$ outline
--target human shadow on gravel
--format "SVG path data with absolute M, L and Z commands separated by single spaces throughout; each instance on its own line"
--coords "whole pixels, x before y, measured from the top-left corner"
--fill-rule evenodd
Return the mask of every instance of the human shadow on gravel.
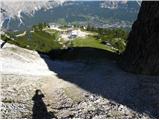
M 32 98 L 32 99 L 34 102 L 34 104 L 32 110 L 33 113 L 32 116 L 33 119 L 48 119 L 55 118 L 54 114 L 52 112 L 48 112 L 47 108 L 42 98 L 44 98 L 45 97 L 43 93 L 42 94 L 41 90 L 37 90 L 36 89 L 35 94 Z
M 44 60 L 48 66 L 49 69 L 57 74 L 57 77 L 74 84 L 87 91 L 104 97 L 110 100 L 124 105 L 140 113 L 146 113 L 153 118 L 158 118 L 159 114 L 158 107 L 159 103 L 158 96 L 159 92 L 158 91 L 158 87 L 156 88 L 153 87 L 152 84 L 157 86 L 159 85 L 158 80 L 158 76 L 154 76 L 152 77 L 148 76 L 136 75 L 131 73 L 125 72 L 117 65 L 116 60 L 120 61 L 119 60 L 119 55 L 112 53 L 108 51 L 99 49 L 91 48 L 85 47 L 87 48 L 74 48 L 66 50 L 54 50 L 49 53 L 48 56 L 41 54 L 40 55 Z M 154 88 L 156 92 L 154 96 L 149 93 L 153 91 Z M 147 86 L 143 84 L 143 80 L 145 84 L 146 83 L 152 83 Z

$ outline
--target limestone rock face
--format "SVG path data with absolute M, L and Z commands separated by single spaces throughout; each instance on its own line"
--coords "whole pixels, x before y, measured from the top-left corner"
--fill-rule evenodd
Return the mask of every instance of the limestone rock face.
M 125 51 L 123 54 L 123 66 L 127 71 L 136 72 L 134 73 L 153 75 L 158 75 L 159 71 L 159 2 L 157 1 L 143 1 L 140 10 L 137 20 L 134 23 L 132 27 L 132 29 L 129 35 L 128 40 L 127 46 Z

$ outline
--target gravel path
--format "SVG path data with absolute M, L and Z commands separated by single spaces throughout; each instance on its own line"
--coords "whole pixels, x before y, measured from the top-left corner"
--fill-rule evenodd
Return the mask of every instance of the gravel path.
M 157 107 L 158 105 L 158 77 L 144 76 L 127 73 L 118 68 L 115 61 L 102 61 L 96 62 L 92 61 L 86 62 L 88 61 L 52 61 L 46 56 L 40 56 L 37 52 L 24 49 L 10 44 L 6 44 L 0 51 L 0 62 L 2 66 L 0 70 L 1 76 L 1 99 L 2 103 L 1 110 L 1 117 L 4 118 L 152 118 L 157 117 L 158 113 Z

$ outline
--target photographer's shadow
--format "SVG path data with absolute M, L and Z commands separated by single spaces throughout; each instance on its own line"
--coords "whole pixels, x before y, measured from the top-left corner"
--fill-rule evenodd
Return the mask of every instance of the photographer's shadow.
M 42 94 L 41 90 L 37 90 L 36 89 L 35 94 L 32 98 L 32 99 L 34 102 L 34 104 L 32 110 L 33 111 L 32 118 L 35 119 L 46 119 L 55 118 L 54 114 L 52 112 L 48 112 L 47 108 L 42 98 L 44 98 L 45 97 L 43 93 Z

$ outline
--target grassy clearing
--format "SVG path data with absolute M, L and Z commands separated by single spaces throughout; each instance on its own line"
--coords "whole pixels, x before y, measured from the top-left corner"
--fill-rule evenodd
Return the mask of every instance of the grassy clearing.
M 101 43 L 100 41 L 91 36 L 89 36 L 85 38 L 77 38 L 74 40 L 72 40 L 72 47 L 88 47 L 101 49 L 113 52 L 116 51 L 114 49 L 106 45 L 102 44 Z
M 12 41 L 14 40 L 6 40 L 10 43 L 12 43 L 24 48 L 29 48 L 27 49 L 35 50 L 40 52 L 44 52 L 44 53 L 49 51 L 55 49 L 61 48 L 61 46 L 57 41 L 58 37 L 58 33 L 55 33 L 57 32 L 51 34 L 44 31 L 37 31 L 35 32 L 27 32 L 25 36 L 17 37 L 13 38 L 16 40 Z
M 126 41 L 127 33 L 124 31 L 120 29 L 113 30 L 103 29 L 95 29 L 87 31 L 88 30 L 83 30 L 83 31 L 91 33 L 89 36 L 82 38 L 76 38 L 72 40 L 66 42 L 66 41 L 60 38 L 60 32 L 48 28 L 40 29 L 36 28 L 35 30 L 34 28 L 34 32 L 28 31 L 22 36 L 16 37 L 17 34 L 21 34 L 24 33 L 24 31 L 21 33 L 20 32 L 14 33 L 11 32 L 7 33 L 11 38 L 14 38 L 14 40 L 6 40 L 9 42 L 17 45 L 21 47 L 29 49 L 34 50 L 41 52 L 46 53 L 55 49 L 61 49 L 69 47 L 79 47 L 83 48 L 86 47 L 95 48 L 112 52 L 116 52 L 119 51 L 120 53 L 124 51 L 126 45 Z
M 55 34 L 59 34 L 59 32 L 55 30 L 51 29 L 45 29 L 45 33 L 46 32 L 52 35 Z

